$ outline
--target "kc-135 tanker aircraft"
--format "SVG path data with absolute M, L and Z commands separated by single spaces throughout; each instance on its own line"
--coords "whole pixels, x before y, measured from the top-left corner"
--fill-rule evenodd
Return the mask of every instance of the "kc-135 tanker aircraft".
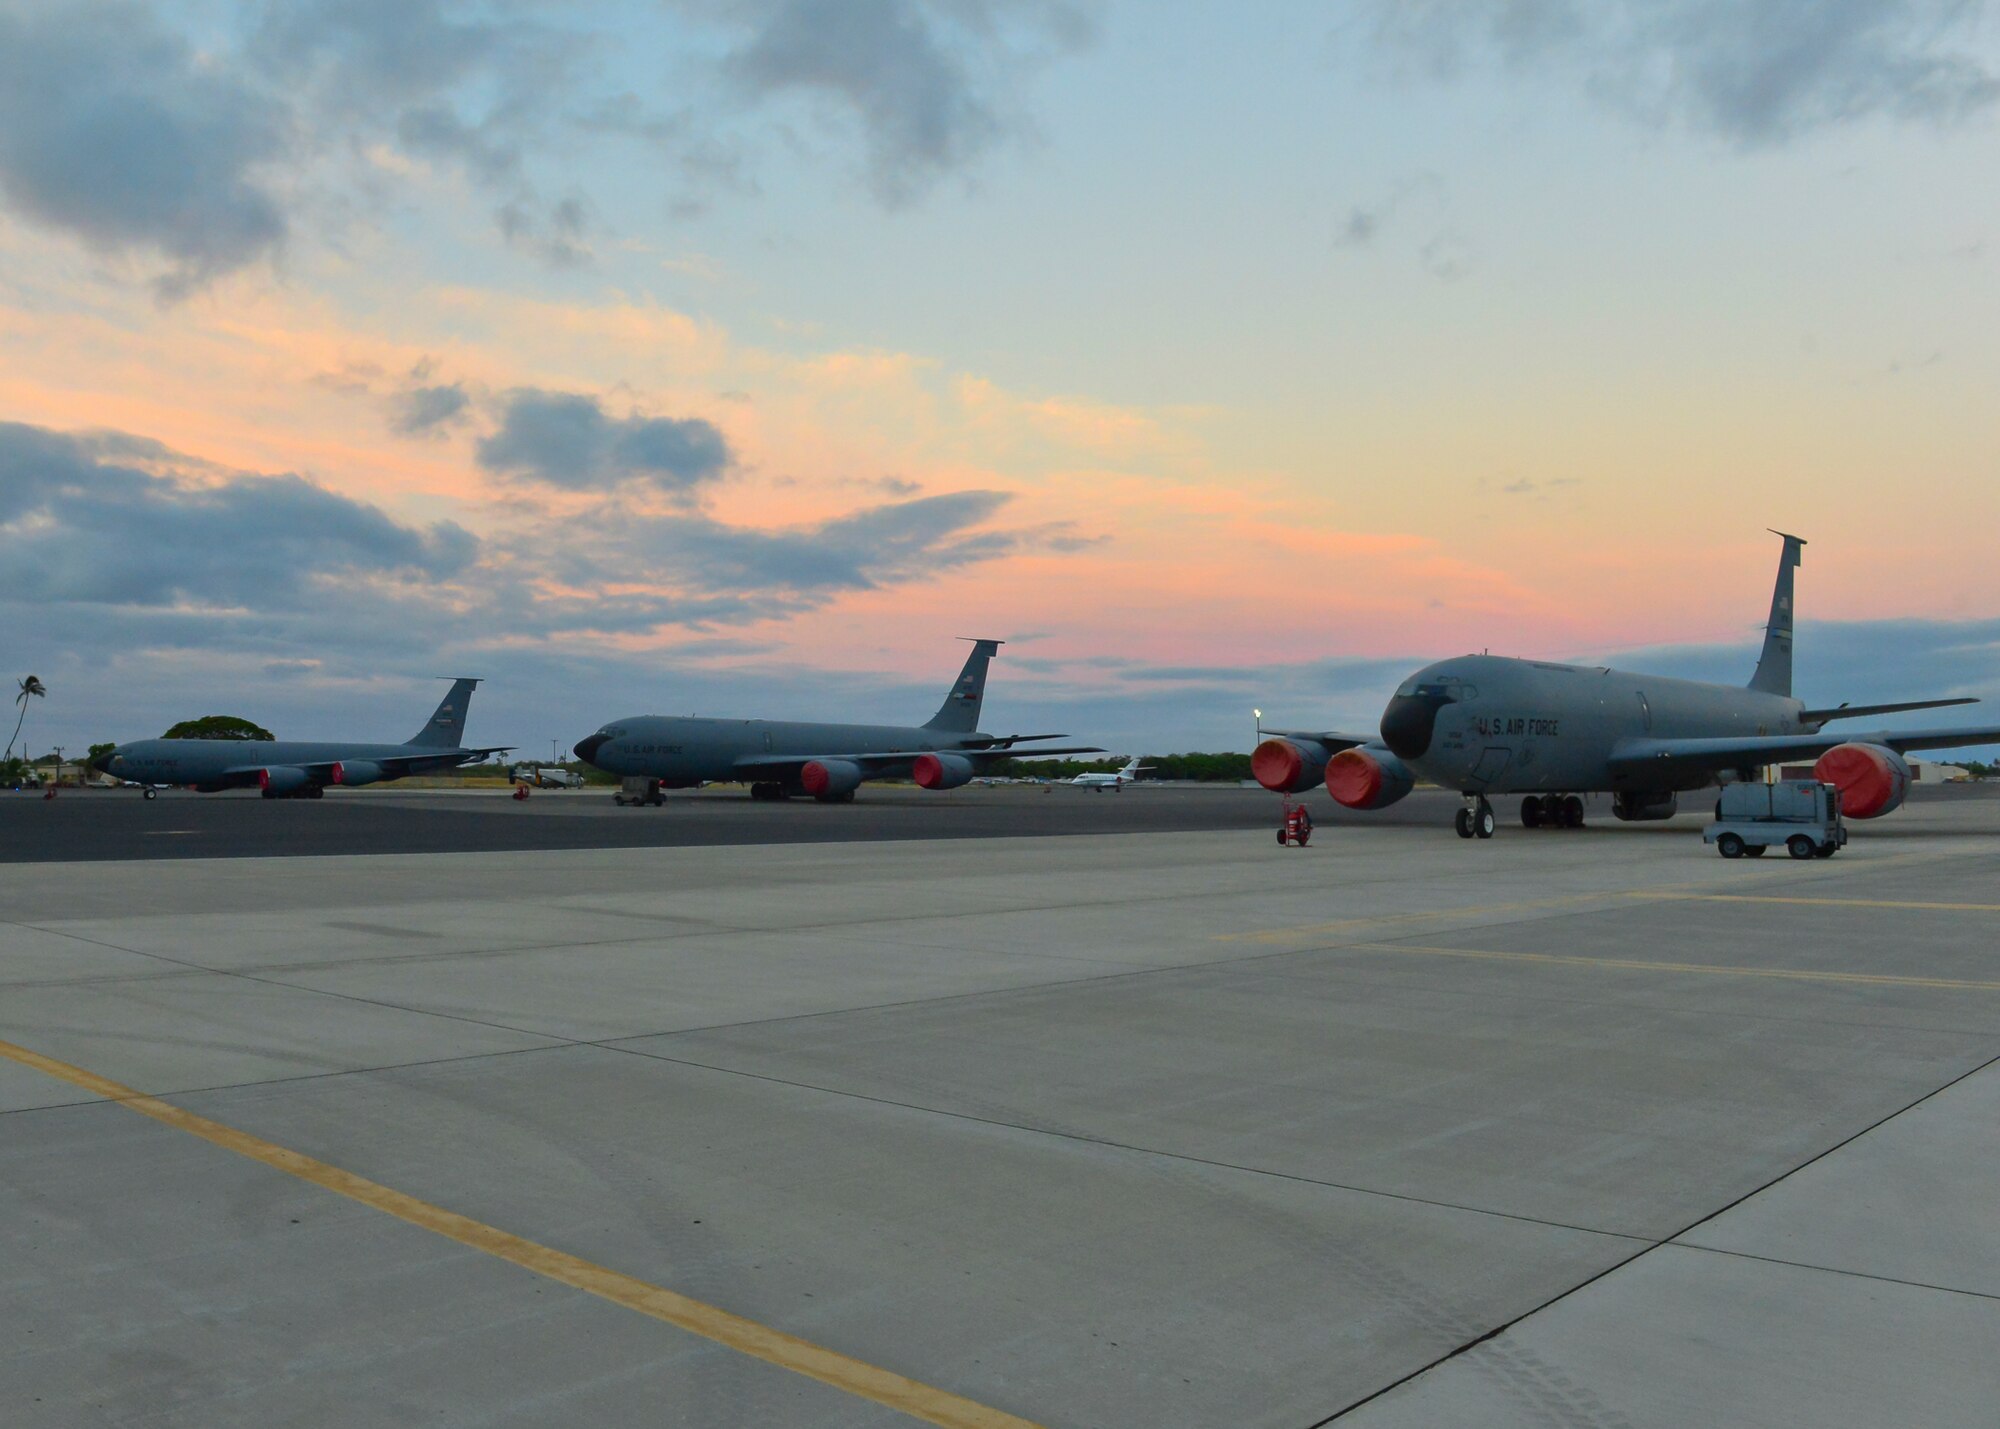
M 913 727 L 666 716 L 643 716 L 613 721 L 574 745 L 577 757 L 610 773 L 654 779 L 667 788 L 694 787 L 704 782 L 747 781 L 755 798 L 780 799 L 794 793 L 809 794 L 821 802 L 851 802 L 860 783 L 870 779 L 911 778 L 928 790 L 952 789 L 968 783 L 993 763 L 1018 754 L 1017 745 L 1062 738 L 1059 734 L 993 736 L 977 731 L 989 663 L 1003 641 L 977 638 L 961 672 L 937 713 L 922 726 Z M 1102 752 L 1093 747 L 1033 749 L 1037 756 Z
M 159 786 L 187 786 L 205 793 L 257 785 L 266 797 L 321 797 L 328 785 L 357 786 L 455 768 L 509 748 L 465 748 L 461 744 L 470 698 L 479 680 L 459 677 L 421 730 L 403 744 L 212 739 L 152 739 L 120 745 L 91 762 L 94 769 L 143 786 L 149 799 Z
M 1380 809 L 1406 796 L 1418 778 L 1465 794 L 1456 829 L 1461 837 L 1491 838 L 1496 824 L 1490 796 L 1520 792 L 1525 826 L 1577 827 L 1583 823 L 1582 793 L 1610 792 L 1620 820 L 1663 820 L 1676 813 L 1678 794 L 1725 782 L 1760 778 L 1762 767 L 1788 759 L 1816 758 L 1815 777 L 1840 788 L 1844 814 L 1865 820 L 1899 808 L 1911 781 L 1904 751 L 2000 742 L 2000 726 L 1887 730 L 1858 734 L 1822 733 L 1834 721 L 1977 702 L 1963 697 L 1813 709 L 1792 697 L 1794 569 L 1799 565 L 1803 539 L 1778 532 L 1784 543 L 1761 656 L 1747 688 L 1517 658 L 1467 656 L 1431 664 L 1406 680 L 1385 707 L 1378 736 L 1278 730 L 1258 746 L 1252 770 L 1265 788 L 1298 793 L 1323 780 L 1335 801 L 1358 810 Z

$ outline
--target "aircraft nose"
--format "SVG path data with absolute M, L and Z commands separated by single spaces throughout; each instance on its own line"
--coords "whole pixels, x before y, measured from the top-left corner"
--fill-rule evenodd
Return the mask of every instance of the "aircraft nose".
M 1391 699 L 1381 720 L 1380 730 L 1384 743 L 1402 760 L 1420 759 L 1430 747 L 1438 711 L 1453 700 L 1449 695 L 1435 691 L 1421 691 L 1408 695 L 1399 694 Z
M 117 756 L 117 749 L 105 752 L 90 760 L 89 767 L 97 772 L 107 774 L 111 773 L 111 764 Z
M 574 754 L 584 762 L 595 765 L 595 756 L 604 744 L 612 737 L 601 730 L 586 737 L 574 746 Z

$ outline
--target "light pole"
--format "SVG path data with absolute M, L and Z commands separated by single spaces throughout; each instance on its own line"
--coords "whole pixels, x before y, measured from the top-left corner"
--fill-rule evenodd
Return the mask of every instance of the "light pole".
M 1256 744 L 1261 746 L 1261 723 L 1262 713 L 1261 709 L 1253 709 L 1253 715 L 1256 721 Z

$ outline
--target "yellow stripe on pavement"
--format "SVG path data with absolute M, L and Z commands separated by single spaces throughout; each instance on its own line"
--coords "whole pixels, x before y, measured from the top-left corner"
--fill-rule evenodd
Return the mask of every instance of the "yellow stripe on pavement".
M 222 1148 L 542 1276 L 667 1323 L 731 1349 L 946 1429 L 1037 1429 L 1028 1421 L 849 1357 L 714 1306 L 460 1215 L 26 1048 L 0 1041 L 0 1056 L 101 1097 Z
M 1848 984 L 1902 986 L 1964 990 L 2000 991 L 2000 982 L 1814 970 L 1781 969 L 1456 948 L 1405 944 L 1357 943 L 1344 946 L 1340 952 L 1379 952 L 1617 970 L 1713 975 Z
M 1677 900 L 1771 904 L 1933 911 L 2000 912 L 2000 904 L 1987 903 L 1827 898 L 1773 895 L 1711 894 L 1684 892 L 1668 894 L 1633 892 L 1623 896 L 1644 899 L 1670 898 Z

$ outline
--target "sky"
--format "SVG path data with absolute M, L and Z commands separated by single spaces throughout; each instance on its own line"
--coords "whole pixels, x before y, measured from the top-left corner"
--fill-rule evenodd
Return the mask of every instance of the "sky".
M 194 713 L 245 714 L 285 737 L 406 737 L 453 674 L 483 676 L 468 735 L 534 752 L 638 712 L 921 721 L 952 679 L 967 635 L 1007 638 L 987 696 L 988 730 L 1068 733 L 1118 751 L 1249 748 L 1254 725 L 1367 729 L 1404 673 L 1471 649 L 1747 679 L 1783 529 L 1804 535 L 1798 692 L 1812 703 L 2000 692 L 2000 10 L 1979 0 L 1352 0 L 1344 5 L 1063 0 L 184 0 L 0 0 L 0 641 L 8 676 L 44 679 L 24 735 L 34 749 L 149 736 Z

